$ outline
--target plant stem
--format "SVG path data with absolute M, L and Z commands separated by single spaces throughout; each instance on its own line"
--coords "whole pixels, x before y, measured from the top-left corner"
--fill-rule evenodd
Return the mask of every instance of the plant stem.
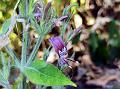
M 28 28 L 25 22 L 23 22 L 23 35 L 22 44 L 22 48 L 21 61 L 21 66 L 24 66 L 26 64 L 27 56 L 27 51 L 28 47 L 27 49 L 28 45 L 28 32 L 29 26 Z
M 25 14 L 27 18 L 28 10 L 29 6 L 27 5 L 29 5 L 28 0 L 26 0 L 25 3 Z
M 27 61 L 28 45 L 28 38 L 29 40 L 28 35 L 29 24 L 27 24 L 28 22 L 28 18 L 27 18 L 29 6 L 29 0 L 25 0 L 25 19 L 26 17 L 25 22 L 21 23 L 23 24 L 23 35 L 22 39 L 23 37 L 22 42 L 22 48 L 21 61 L 21 65 L 22 71 L 24 67 L 22 66 L 25 66 Z M 26 78 L 23 74 L 22 85 L 22 89 L 27 89 Z
M 9 83 L 7 83 L 7 84 L 0 81 L 0 85 L 4 87 L 6 89 L 11 89 L 11 87 Z
M 6 89 L 11 89 L 11 88 L 10 84 L 7 84 L 6 87 Z
M 27 65 L 27 66 L 31 64 L 31 63 L 34 59 L 38 51 L 40 45 L 44 37 L 45 36 L 39 36 L 35 45 L 30 55 L 26 65 Z
M 23 83 L 22 81 L 23 88 L 21 89 L 27 89 L 26 78 L 23 74 Z
M 17 67 L 20 68 L 20 64 L 19 60 L 13 50 L 7 45 L 6 44 L 5 48 L 7 52 L 14 60 Z

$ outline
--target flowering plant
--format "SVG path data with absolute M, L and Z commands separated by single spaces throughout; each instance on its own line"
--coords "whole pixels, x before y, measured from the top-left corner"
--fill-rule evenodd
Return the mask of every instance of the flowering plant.
M 54 10 L 51 6 L 51 2 L 49 2 L 46 6 L 42 0 L 38 1 L 32 0 L 18 0 L 14 8 L 13 14 L 10 19 L 6 20 L 6 21 L 3 25 L 2 29 L 2 33 L 0 35 L 0 41 L 3 43 L 0 43 L 0 47 L 6 49 L 7 55 L 9 57 L 5 57 L 5 54 L 3 50 L 0 51 L 1 53 L 1 58 L 3 66 L 3 67 L 0 74 L 0 85 L 7 89 L 13 89 L 14 87 L 14 83 L 17 83 L 17 88 L 20 89 L 28 89 L 28 87 L 35 87 L 35 89 L 39 89 L 39 87 L 52 86 L 62 86 L 67 85 L 76 86 L 76 84 L 74 83 L 68 78 L 56 67 L 51 64 L 46 63 L 45 59 L 39 60 L 38 59 L 36 55 L 41 44 L 44 39 L 45 36 L 56 26 L 58 26 L 63 25 L 62 28 L 64 28 L 61 32 L 62 35 L 64 35 L 66 29 L 66 25 L 64 25 L 62 24 L 62 20 L 66 19 L 67 17 L 67 21 L 64 21 L 64 23 L 69 22 L 70 16 L 66 16 L 68 15 L 68 11 L 72 5 L 67 7 L 63 12 L 63 17 L 61 16 L 60 18 L 56 18 L 56 14 Z M 60 66 L 67 64 L 67 59 L 68 55 L 67 48 L 61 37 L 54 37 L 50 38 L 50 41 L 60 58 L 59 62 L 58 62 Z M 22 48 L 20 54 L 21 52 L 20 56 L 16 55 L 15 50 L 8 44 L 10 44 L 10 40 L 9 37 L 11 33 L 14 33 L 13 29 L 16 28 L 18 22 L 19 23 L 22 25 L 22 41 L 20 41 L 21 47 Z M 30 42 L 30 31 L 31 27 L 37 34 L 38 36 L 39 37 L 35 38 L 35 43 L 31 51 L 30 49 L 29 51 L 31 43 Z M 10 70 L 11 72 L 13 67 L 15 70 L 14 69 L 15 74 L 18 74 L 14 79 L 10 78 L 12 76 Z M 6 59 L 9 58 L 8 60 L 12 60 L 10 61 L 12 62 L 8 61 L 7 63 Z M 18 12 L 16 12 L 16 10 L 18 7 Z M 28 83 L 27 81 L 28 79 Z

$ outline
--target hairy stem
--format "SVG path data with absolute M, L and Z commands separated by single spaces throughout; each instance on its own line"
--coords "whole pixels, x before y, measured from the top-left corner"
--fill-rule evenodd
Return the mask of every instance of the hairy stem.
M 7 45 L 6 44 L 5 48 L 8 54 L 14 59 L 15 63 L 15 65 L 19 68 L 20 68 L 20 64 L 19 60 L 13 50 Z
M 31 64 L 31 63 L 34 59 L 38 51 L 40 44 L 41 44 L 44 37 L 45 36 L 39 36 L 35 45 L 31 53 L 27 62 L 27 66 Z
M 21 66 L 24 66 L 26 64 L 27 56 L 27 51 L 28 47 L 27 49 L 28 45 L 28 32 L 29 26 L 28 28 L 25 22 L 23 22 L 23 35 L 22 44 L 22 48 L 21 61 Z

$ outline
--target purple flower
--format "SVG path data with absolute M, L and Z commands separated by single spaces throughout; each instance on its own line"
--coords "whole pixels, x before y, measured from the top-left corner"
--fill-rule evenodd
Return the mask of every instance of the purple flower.
M 67 64 L 67 60 L 68 54 L 67 49 L 61 37 L 51 37 L 49 40 L 56 52 L 59 56 L 60 58 L 60 60 L 58 60 L 59 65 L 61 66 L 65 64 Z
M 38 23 L 42 17 L 42 14 L 40 10 L 41 6 L 37 3 L 34 10 L 34 16 L 37 21 Z
M 49 40 L 52 45 L 57 53 L 58 54 L 59 54 L 59 50 L 60 52 L 65 46 L 65 45 L 62 39 L 60 38 L 62 37 L 51 37 Z
M 41 13 L 40 12 L 36 12 L 34 15 L 34 16 L 38 23 L 40 21 L 41 17 Z

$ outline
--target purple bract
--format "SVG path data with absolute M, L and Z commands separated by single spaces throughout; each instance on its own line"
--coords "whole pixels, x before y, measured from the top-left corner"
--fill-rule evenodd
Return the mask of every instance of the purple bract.
M 59 55 L 60 59 L 61 60 L 58 60 L 59 65 L 61 66 L 65 64 L 67 64 L 67 60 L 68 54 L 67 49 L 61 37 L 57 36 L 58 37 L 53 37 L 49 39 L 50 42 L 58 55 Z
M 62 50 L 65 46 L 65 45 L 61 37 L 51 37 L 49 40 L 52 45 L 57 53 L 58 55 L 60 50 L 61 52 Z

